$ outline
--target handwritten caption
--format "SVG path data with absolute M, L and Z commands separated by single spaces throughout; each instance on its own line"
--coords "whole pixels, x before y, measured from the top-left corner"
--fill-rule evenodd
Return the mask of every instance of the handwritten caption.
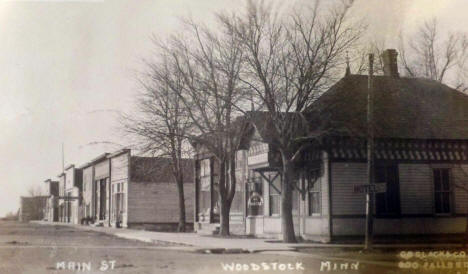
M 57 262 L 56 265 L 55 269 L 58 270 L 67 270 L 80 272 L 84 272 L 93 271 L 93 266 L 91 262 L 87 262 L 67 261 L 60 261 L 62 262 Z M 116 261 L 114 260 L 102 260 L 99 264 L 97 269 L 102 272 L 104 272 L 109 270 L 113 270 L 115 267 Z
M 460 270 L 468 271 L 468 259 L 465 251 L 458 251 L 438 250 L 436 251 L 402 251 L 397 255 L 401 259 L 398 263 L 398 267 L 401 269 L 408 269 L 433 271 L 446 270 L 453 270 L 458 271 L 455 273 L 461 273 Z
M 340 263 L 329 261 L 321 261 L 320 270 L 321 272 L 338 271 L 357 270 L 359 270 L 359 262 L 351 262 L 353 263 L 345 262 Z
M 304 271 L 305 269 L 302 262 L 288 263 L 269 262 L 253 263 L 237 263 L 231 262 L 233 263 L 221 263 L 221 266 L 224 271 L 233 272 L 238 272 L 261 271 L 269 271 L 267 272 L 276 271 Z

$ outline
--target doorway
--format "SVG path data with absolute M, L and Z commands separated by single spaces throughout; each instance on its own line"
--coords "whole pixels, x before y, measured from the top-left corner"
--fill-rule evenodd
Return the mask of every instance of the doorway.
M 106 201 L 107 195 L 106 180 L 104 179 L 100 179 L 102 180 L 99 180 L 100 197 L 99 206 L 99 220 L 105 220 L 106 216 Z

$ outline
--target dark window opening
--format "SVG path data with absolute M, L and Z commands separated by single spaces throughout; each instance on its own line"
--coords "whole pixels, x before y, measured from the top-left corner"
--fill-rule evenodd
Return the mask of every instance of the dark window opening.
M 450 188 L 449 169 L 445 168 L 433 169 L 434 188 L 435 214 L 449 214 L 451 210 L 450 201 L 451 192 Z
M 375 195 L 376 211 L 377 215 L 384 216 L 395 216 L 400 215 L 400 199 L 399 184 L 398 167 L 395 165 L 388 166 L 377 166 L 375 170 L 375 183 L 386 183 L 386 192 L 382 193 L 376 193 Z

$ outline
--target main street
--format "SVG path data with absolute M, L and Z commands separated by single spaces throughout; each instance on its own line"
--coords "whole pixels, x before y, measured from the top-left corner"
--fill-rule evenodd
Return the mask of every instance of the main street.
M 248 273 L 248 271 L 230 271 L 234 262 L 234 268 L 239 264 L 256 264 L 260 266 L 264 263 L 271 267 L 270 271 L 261 271 L 265 273 L 271 273 L 275 265 L 280 268 L 280 264 L 298 269 L 286 271 L 276 271 L 280 273 L 313 273 L 320 268 L 320 260 L 312 259 L 305 260 L 299 256 L 267 254 L 207 254 L 173 250 L 173 245 L 164 243 L 152 244 L 136 241 L 122 239 L 101 233 L 64 226 L 44 226 L 36 224 L 0 221 L 0 273 L 146 273 Z M 305 272 L 300 269 L 304 268 Z
M 411 265 L 403 266 L 410 268 L 405 270 L 398 267 L 400 251 L 377 250 L 372 253 L 362 254 L 357 249 L 319 248 L 304 249 L 299 252 L 284 252 L 272 251 L 242 254 L 209 254 L 193 252 L 193 249 L 164 242 L 151 243 L 122 239 L 111 235 L 72 226 L 46 225 L 0 221 L 0 273 L 189 273 L 193 274 L 200 273 L 387 273 L 466 273 L 467 268 L 463 265 L 459 268 L 448 269 L 447 262 L 456 261 L 451 258 L 437 259 L 433 268 L 422 269 L 423 261 L 419 260 L 420 268 L 416 270 Z

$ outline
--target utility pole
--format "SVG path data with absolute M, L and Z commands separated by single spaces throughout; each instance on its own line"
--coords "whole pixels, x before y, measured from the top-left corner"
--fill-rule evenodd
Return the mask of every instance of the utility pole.
M 373 67 L 374 55 L 369 53 L 369 68 L 368 83 L 367 106 L 367 177 L 369 188 L 366 192 L 366 221 L 365 240 L 365 244 L 364 249 L 367 250 L 372 248 L 373 229 L 373 211 L 374 195 L 374 191 L 371 187 L 374 183 L 374 137 L 373 114 Z
M 65 167 L 64 160 L 64 144 L 62 141 L 62 174 L 64 171 L 64 165 Z

